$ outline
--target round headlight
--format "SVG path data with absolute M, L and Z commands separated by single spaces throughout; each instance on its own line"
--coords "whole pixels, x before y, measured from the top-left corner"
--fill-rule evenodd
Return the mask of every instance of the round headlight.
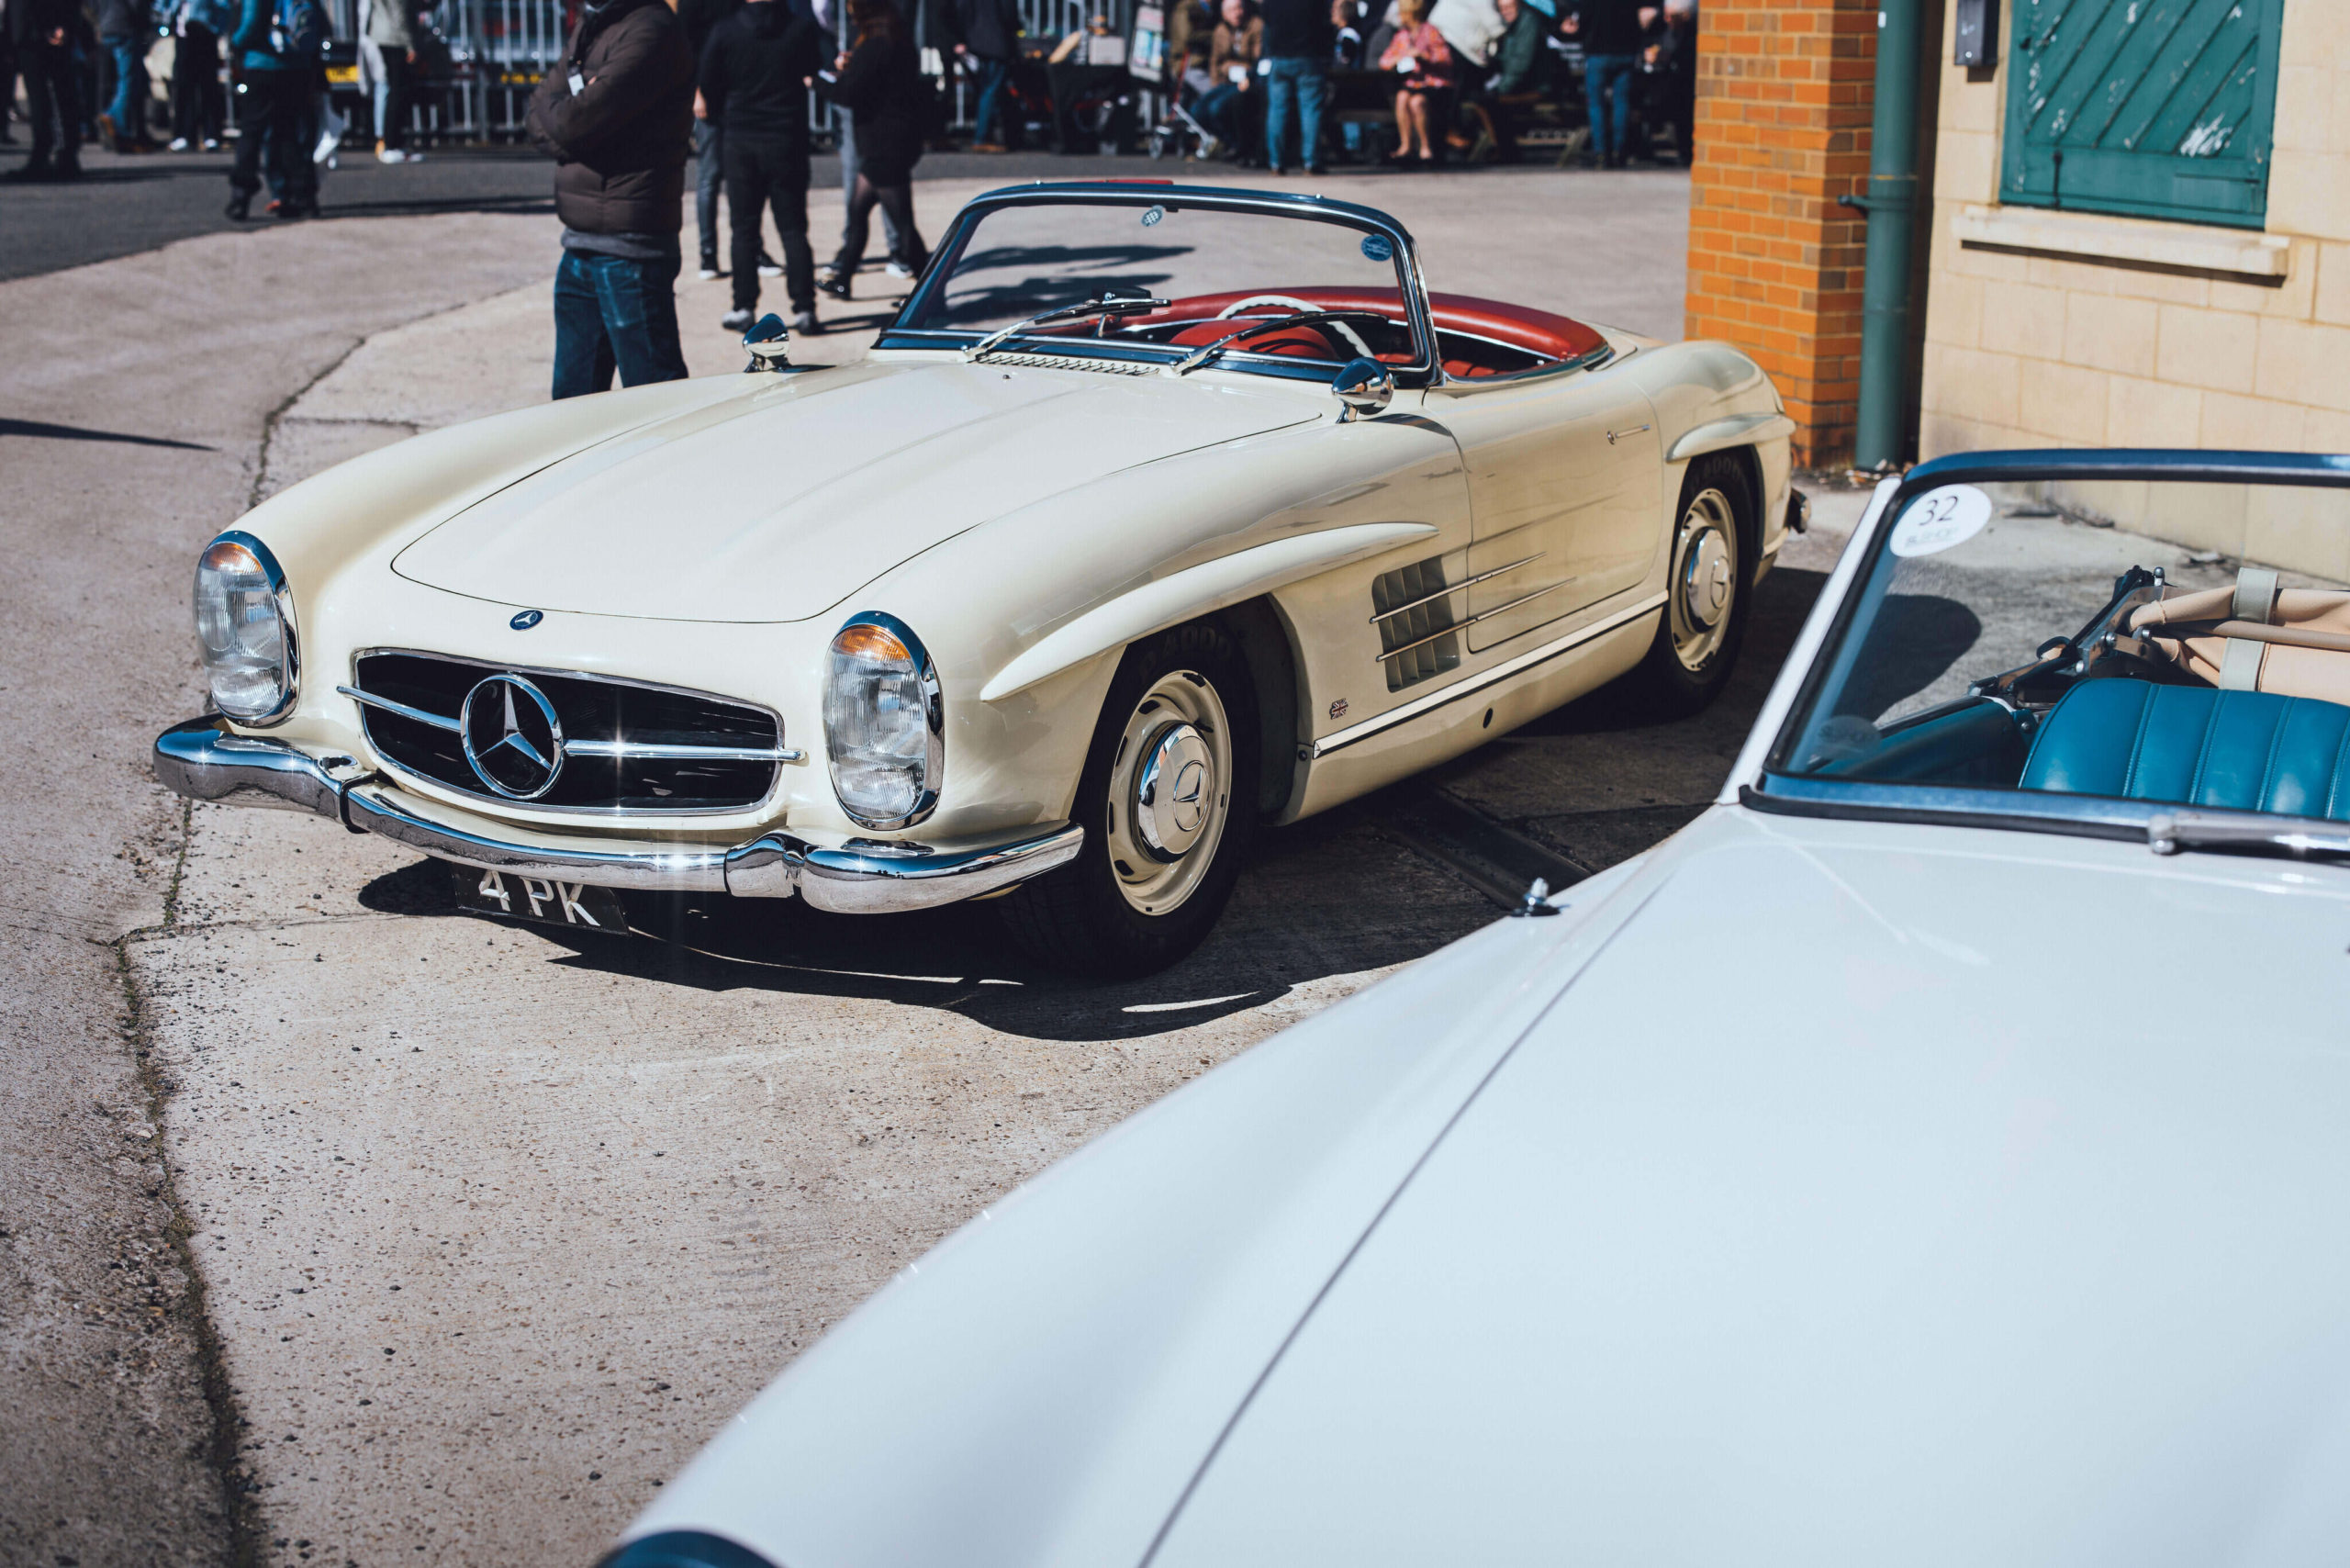
M 281 719 L 291 710 L 297 692 L 298 661 L 292 606 L 284 574 L 266 546 L 252 535 L 233 531 L 216 539 L 199 557 L 194 589 L 195 622 L 214 705 L 222 714 L 245 724 L 264 725 Z
M 943 706 L 938 680 L 926 650 L 905 624 L 886 614 L 865 612 L 852 619 L 835 636 L 829 650 L 823 709 L 829 765 L 834 791 L 847 815 L 862 826 L 885 830 L 907 827 L 925 819 L 936 805 L 943 770 Z

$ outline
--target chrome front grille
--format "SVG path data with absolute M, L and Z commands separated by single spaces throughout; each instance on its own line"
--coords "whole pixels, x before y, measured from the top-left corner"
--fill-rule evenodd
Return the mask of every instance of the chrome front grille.
M 581 812 L 712 813 L 755 807 L 772 793 L 780 764 L 798 756 L 784 746 L 780 720 L 768 710 L 722 697 L 575 673 L 520 668 L 409 651 L 370 650 L 356 658 L 353 686 L 339 689 L 360 703 L 365 734 L 374 751 L 395 767 L 487 801 Z M 510 770 L 499 787 L 490 781 L 502 770 L 477 768 L 466 754 L 464 728 L 468 696 L 495 677 L 514 677 L 544 698 L 560 727 L 553 782 L 536 794 L 514 788 Z M 500 714 L 490 710 L 478 721 L 495 729 Z M 501 682 L 492 694 L 511 705 L 512 696 Z M 476 756 L 488 743 L 476 733 Z M 533 756 L 547 749 L 543 735 Z
M 1456 585 L 1447 585 L 1441 555 L 1379 576 L 1373 583 L 1374 622 L 1379 628 L 1387 688 L 1392 692 L 1459 667 L 1460 649 L 1451 601 Z

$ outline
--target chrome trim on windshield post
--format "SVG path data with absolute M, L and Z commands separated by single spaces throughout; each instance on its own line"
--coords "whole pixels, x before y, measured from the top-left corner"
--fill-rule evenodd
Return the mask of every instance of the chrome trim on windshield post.
M 2318 819 L 2255 816 L 2173 811 L 2154 816 L 2147 823 L 2148 846 L 2154 853 L 2166 857 L 2192 850 L 2278 852 L 2294 858 L 2350 858 L 2350 824 Z
M 167 788 L 192 799 L 302 810 L 408 846 L 437 859 L 504 872 L 631 890 L 758 897 L 803 897 L 812 907 L 844 913 L 880 913 L 931 908 L 998 891 L 1070 862 L 1083 846 L 1083 828 L 1056 822 L 976 839 L 936 844 L 856 840 L 830 845 L 778 829 L 731 846 L 616 840 L 596 848 L 514 843 L 428 817 L 406 805 L 367 772 L 339 778 L 332 767 L 281 741 L 233 734 L 215 717 L 177 724 L 156 738 L 152 757 L 155 775 Z

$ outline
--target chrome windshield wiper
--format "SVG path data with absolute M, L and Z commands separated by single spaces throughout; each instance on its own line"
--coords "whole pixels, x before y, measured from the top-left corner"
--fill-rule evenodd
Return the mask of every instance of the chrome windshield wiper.
M 2350 824 L 2306 818 L 2279 818 L 2271 823 L 2233 815 L 2185 812 L 2155 815 L 2147 823 L 2148 845 L 2155 854 L 2167 855 L 2200 850 L 2300 859 L 2350 860 Z
M 1164 308 L 1171 304 L 1169 299 L 1142 297 L 1116 297 L 1106 292 L 1099 297 L 1048 310 L 1002 329 L 963 351 L 963 358 L 968 364 L 981 360 L 1016 335 L 1036 326 L 1058 320 L 1099 315 L 1105 318 Z
M 1203 346 L 1173 365 L 1173 374 L 1182 375 L 1204 364 L 1230 345 L 1253 335 L 1275 330 L 1350 319 L 1390 323 L 1392 319 L 1381 312 L 1360 309 L 1313 311 L 1255 320 Z M 1368 345 L 1351 332 L 1347 333 L 1363 357 L 1371 357 Z

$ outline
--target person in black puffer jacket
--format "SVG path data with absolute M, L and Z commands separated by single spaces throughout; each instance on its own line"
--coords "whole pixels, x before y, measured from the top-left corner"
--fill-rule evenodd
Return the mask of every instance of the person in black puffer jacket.
M 732 225 L 732 309 L 721 324 L 731 330 L 745 330 L 753 324 L 760 289 L 758 267 L 762 210 L 771 207 L 782 245 L 794 330 L 814 331 L 814 265 L 807 231 L 810 140 L 808 82 L 824 65 L 829 42 L 813 18 L 778 0 L 751 0 L 713 28 L 701 59 L 699 87 L 711 118 L 720 129 L 727 201 Z
M 526 120 L 534 142 L 555 156 L 554 201 L 565 230 L 554 293 L 556 334 L 553 396 L 559 398 L 608 389 L 616 369 L 623 386 L 681 378 L 687 375 L 677 327 L 674 286 L 679 264 L 684 165 L 692 115 L 694 62 L 681 27 L 664 0 L 602 0 L 583 6 L 578 31 L 531 99 Z
M 929 259 L 926 245 L 915 226 L 911 192 L 911 171 L 921 156 L 929 94 L 913 43 L 891 0 L 849 0 L 848 17 L 856 39 L 850 51 L 839 58 L 836 77 L 816 81 L 832 102 L 851 111 L 859 162 L 840 251 L 820 287 L 839 299 L 851 298 L 853 279 L 864 259 L 873 207 L 880 204 L 896 228 L 901 247 L 894 258 L 917 279 Z

